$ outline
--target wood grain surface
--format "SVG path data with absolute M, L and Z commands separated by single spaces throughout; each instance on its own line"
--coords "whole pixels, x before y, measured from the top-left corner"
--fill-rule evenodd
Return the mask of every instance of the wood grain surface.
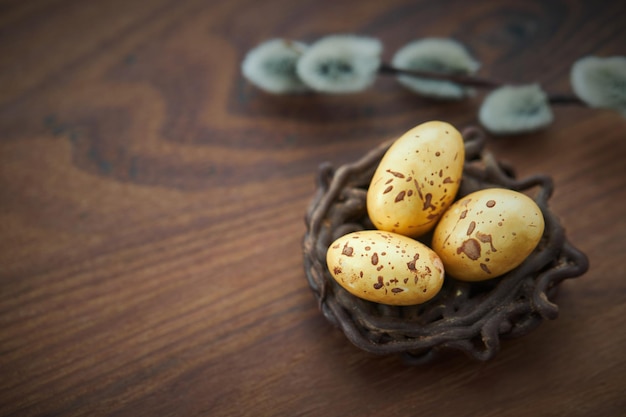
M 440 103 L 405 92 L 392 78 L 380 78 L 368 91 L 350 95 L 270 96 L 249 85 L 240 74 L 239 64 L 248 50 L 268 38 L 283 37 L 311 42 L 330 33 L 355 33 L 377 37 L 385 44 L 384 59 L 411 40 L 430 36 L 451 37 L 463 42 L 482 64 L 480 75 L 516 83 L 539 82 L 546 90 L 569 93 L 569 66 L 582 55 L 625 55 L 626 3 L 618 1 L 475 1 L 175 0 L 1 0 L 0 5 L 0 415 L 5 416 L 552 416 L 620 416 L 626 411 L 625 251 L 626 243 L 626 119 L 615 113 L 572 106 L 555 109 L 555 122 L 538 134 L 488 139 L 488 149 L 515 166 L 520 176 L 541 173 L 552 175 L 557 187 L 550 204 L 565 226 L 570 240 L 590 257 L 591 269 L 583 277 L 565 282 L 557 300 L 561 315 L 523 338 L 505 342 L 496 359 L 482 364 L 459 355 L 425 367 L 407 367 L 396 357 L 380 357 L 361 352 L 323 318 L 304 276 L 301 250 L 305 211 L 314 192 L 317 167 L 326 160 L 336 166 L 361 157 L 368 150 L 426 120 L 443 119 L 460 127 L 476 123 L 482 93 L 464 102 Z

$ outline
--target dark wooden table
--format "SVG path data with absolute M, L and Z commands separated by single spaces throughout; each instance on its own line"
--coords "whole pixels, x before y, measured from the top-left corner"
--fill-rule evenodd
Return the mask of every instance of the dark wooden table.
M 378 357 L 358 350 L 322 317 L 303 272 L 301 248 L 306 208 L 314 192 L 317 166 L 327 160 L 335 166 L 358 158 L 374 146 L 428 119 L 446 120 L 460 127 L 477 123 L 477 111 L 484 94 L 458 103 L 438 103 L 407 92 L 388 77 L 358 95 L 277 97 L 262 93 L 244 80 L 238 67 L 247 50 L 273 36 L 312 41 L 330 33 L 356 33 L 379 38 L 385 44 L 384 59 L 412 39 L 434 36 L 451 37 L 463 42 L 482 63 L 480 75 L 518 83 L 539 82 L 546 90 L 569 92 L 569 66 L 582 55 L 625 55 L 626 3 L 617 1 L 300 1 L 112 0 L 106 1 L 0 0 L 0 416 L 293 416 L 297 415 L 328 416 L 619 416 L 626 411 L 625 253 L 626 241 L 626 120 L 614 112 L 571 106 L 555 108 L 555 123 L 539 134 L 488 139 L 488 149 L 515 166 L 520 176 L 543 173 L 553 176 L 556 186 L 550 207 L 559 215 L 572 242 L 589 255 L 591 269 L 581 278 L 564 282 L 559 295 L 560 316 L 521 339 L 506 341 L 496 359 L 482 364 L 459 355 L 425 367 L 407 367 L 396 357 Z

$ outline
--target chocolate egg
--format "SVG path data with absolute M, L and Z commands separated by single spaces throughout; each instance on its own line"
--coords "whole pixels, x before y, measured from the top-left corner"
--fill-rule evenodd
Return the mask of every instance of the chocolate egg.
M 443 264 L 435 252 L 420 242 L 399 234 L 375 230 L 365 230 L 344 235 L 332 243 L 327 251 L 327 265 L 331 274 L 340 285 L 353 295 L 367 300 L 390 305 L 410 305 L 424 303 L 436 295 L 442 287 L 444 276 Z
M 451 124 L 438 121 L 431 121 L 419 125 L 407 132 L 394 142 L 382 158 L 372 178 L 367 194 L 367 210 L 370 218 L 377 229 L 398 233 L 412 237 L 418 237 L 432 230 L 444 211 L 448 208 L 455 198 L 462 177 L 465 151 L 462 135 Z
M 480 281 L 494 278 L 513 269 L 523 262 L 535 248 L 543 235 L 544 227 L 544 220 L 541 210 L 531 198 L 524 194 L 512 190 L 500 188 L 489 188 L 472 193 L 456 201 L 445 213 L 435 229 L 432 242 L 432 248 L 440 257 L 448 274 L 460 280 L 469 281 Z

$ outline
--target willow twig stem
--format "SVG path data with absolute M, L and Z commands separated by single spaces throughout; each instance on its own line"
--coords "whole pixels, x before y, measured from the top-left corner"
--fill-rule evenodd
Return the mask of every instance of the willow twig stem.
M 588 106 L 584 102 L 577 97 L 573 95 L 567 94 L 563 94 L 553 93 L 548 95 L 548 100 L 550 104 L 567 105 L 573 105 Z
M 378 71 L 382 74 L 389 75 L 404 75 L 445 81 L 449 81 L 466 86 L 471 87 L 492 89 L 503 86 L 503 83 L 488 79 L 481 78 L 473 76 L 457 74 L 450 74 L 427 71 L 403 69 L 394 67 L 388 64 L 382 64 Z
M 506 85 L 506 83 L 494 80 L 469 75 L 440 73 L 430 71 L 414 70 L 398 68 L 388 64 L 383 63 L 379 69 L 379 73 L 383 75 L 403 75 L 436 80 L 447 81 L 469 87 L 488 89 L 494 89 Z M 577 105 L 586 106 L 585 103 L 575 96 L 570 94 L 547 93 L 549 104 L 566 105 Z

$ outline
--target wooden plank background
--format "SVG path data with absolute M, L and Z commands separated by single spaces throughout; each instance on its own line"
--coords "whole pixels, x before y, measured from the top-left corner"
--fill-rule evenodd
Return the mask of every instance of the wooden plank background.
M 591 270 L 581 279 L 566 281 L 559 295 L 560 316 L 521 339 L 505 342 L 495 360 L 481 364 L 459 355 L 425 367 L 406 367 L 395 357 L 378 357 L 360 351 L 322 317 L 303 273 L 301 249 L 305 210 L 313 194 L 316 169 L 325 160 L 336 166 L 359 158 L 370 148 L 428 119 L 446 120 L 460 127 L 476 123 L 482 94 L 459 103 L 439 103 L 409 94 L 390 79 L 381 78 L 367 91 L 352 95 L 269 96 L 244 81 L 238 68 L 245 53 L 260 42 L 278 36 L 310 42 L 330 33 L 355 33 L 379 38 L 385 44 L 384 59 L 411 40 L 431 36 L 451 37 L 463 42 L 482 63 L 480 75 L 517 83 L 539 82 L 549 91 L 569 92 L 569 66 L 582 55 L 625 55 L 626 3 L 617 1 L 443 1 L 135 0 L 1 0 L 0 5 L 0 416 L 409 416 L 619 416 L 626 410 L 625 308 L 626 186 L 626 119 L 615 113 L 571 106 L 555 109 L 555 123 L 539 134 L 489 139 L 488 149 L 515 166 L 520 176 L 541 172 L 552 176 L 557 186 L 550 205 L 566 227 L 569 238 L 590 257 Z

